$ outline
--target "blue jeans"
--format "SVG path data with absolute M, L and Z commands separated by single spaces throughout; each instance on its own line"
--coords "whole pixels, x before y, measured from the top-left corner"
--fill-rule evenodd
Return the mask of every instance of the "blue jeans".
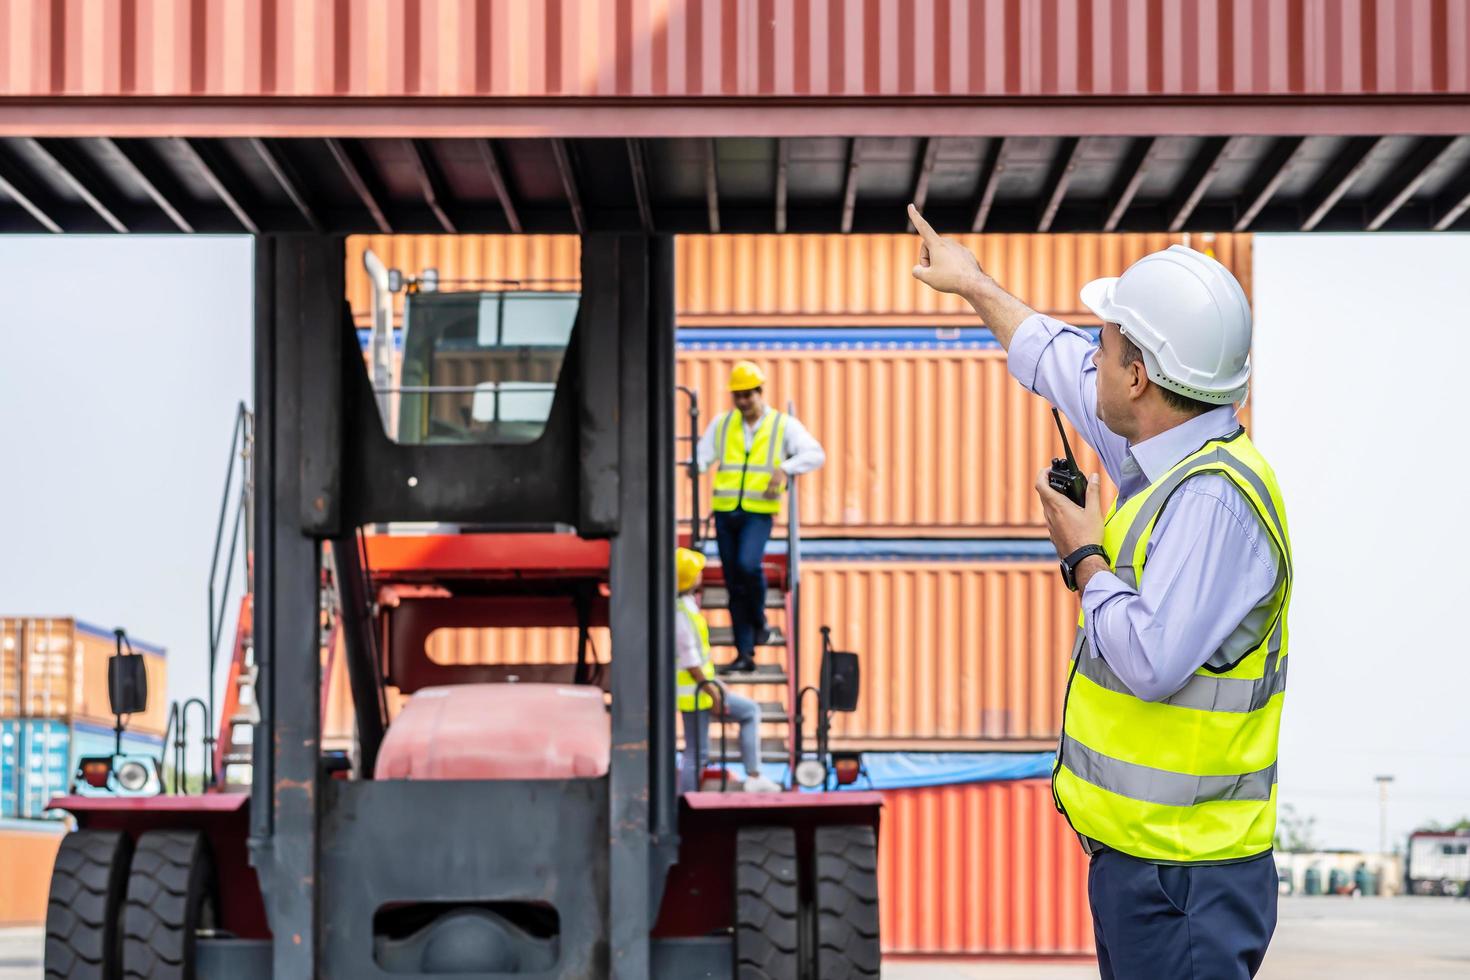
M 1244 980 L 1256 974 L 1273 934 L 1277 916 L 1278 876 L 1273 853 L 1235 864 L 1179 866 L 1152 864 L 1112 850 L 1103 850 L 1091 859 L 1088 884 L 1100 972 L 1103 980 L 1150 977 L 1187 978 L 1191 980 Z
M 742 510 L 716 512 L 714 516 L 718 549 L 728 592 L 734 644 L 740 657 L 751 657 L 759 634 L 766 628 L 765 605 L 766 586 L 762 565 L 765 548 L 772 530 L 773 515 L 752 513 Z
M 698 791 L 700 776 L 709 758 L 709 722 L 719 703 L 717 698 L 714 707 L 704 712 L 682 712 L 685 741 L 680 777 L 680 792 Z M 739 743 L 742 762 L 748 774 L 755 775 L 760 773 L 759 737 L 761 716 L 759 705 L 752 700 L 736 694 L 726 694 L 724 719 L 739 723 Z

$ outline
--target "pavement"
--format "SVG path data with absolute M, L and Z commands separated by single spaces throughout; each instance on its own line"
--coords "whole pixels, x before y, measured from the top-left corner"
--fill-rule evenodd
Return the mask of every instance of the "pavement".
M 1259 976 L 1260 980 L 1293 980 L 1329 976 L 1337 980 L 1446 980 L 1470 978 L 1470 901 L 1441 898 L 1408 897 L 1364 899 L 1295 896 L 1282 898 L 1277 933 Z M 1088 960 L 1044 960 L 918 961 L 905 959 L 885 961 L 883 980 L 1080 980 L 1098 977 L 1095 963 Z M 36 980 L 41 977 L 43 938 L 40 928 L 0 928 L 0 980 Z

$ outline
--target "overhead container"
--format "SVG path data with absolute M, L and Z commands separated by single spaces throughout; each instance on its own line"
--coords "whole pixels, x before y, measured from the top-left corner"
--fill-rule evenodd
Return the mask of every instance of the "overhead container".
M 45 920 L 51 874 L 59 846 L 67 828 L 61 822 L 0 819 L 0 907 L 0 927 L 41 925 Z
M 79 759 L 84 756 L 113 755 L 116 746 L 115 735 L 111 728 L 39 718 L 0 719 L 0 818 L 60 819 L 63 814 L 47 809 L 50 799 L 69 792 Z M 123 734 L 122 748 L 125 755 L 161 756 L 163 742 L 161 736 L 130 731 Z
M 979 325 L 974 313 L 960 297 L 936 293 L 911 277 L 919 243 L 915 235 L 681 235 L 676 237 L 676 315 L 681 326 L 911 325 Z M 1250 234 L 1000 234 L 955 236 L 975 253 L 986 270 L 1000 283 L 1038 311 L 1097 323 L 1077 300 L 1081 286 L 1095 277 L 1117 275 L 1145 254 L 1180 242 L 1211 253 L 1236 274 L 1249 294 L 1251 287 Z M 493 235 L 377 235 L 348 237 L 346 264 L 347 296 L 359 324 L 365 326 L 370 307 L 370 288 L 361 257 L 369 248 L 389 267 L 415 276 L 432 267 L 439 272 L 441 290 L 477 288 L 473 280 L 543 280 L 545 289 L 577 289 L 580 272 L 579 240 L 575 236 Z M 395 317 L 401 317 L 403 296 L 395 293 Z
M 7 637 L 19 630 L 22 651 L 19 716 L 90 722 L 111 727 L 113 720 L 108 693 L 108 660 L 116 652 L 114 632 L 70 617 L 13 617 L 2 620 Z M 166 727 L 168 708 L 165 650 L 138 640 L 131 640 L 133 651 L 144 656 L 149 695 L 147 710 L 129 717 L 130 730 L 161 735 Z
M 1090 956 L 1096 952 L 1087 898 L 1087 860 L 1075 836 L 1055 810 L 1048 780 L 1021 780 L 886 791 L 880 832 L 879 873 L 883 941 L 886 954 L 937 956 L 1028 955 Z

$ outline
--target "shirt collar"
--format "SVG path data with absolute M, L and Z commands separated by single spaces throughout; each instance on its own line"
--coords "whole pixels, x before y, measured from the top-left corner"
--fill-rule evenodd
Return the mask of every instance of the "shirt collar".
M 1198 450 L 1207 442 L 1233 434 L 1239 427 L 1233 405 L 1223 405 L 1212 409 L 1139 443 L 1130 445 L 1129 452 L 1149 482 L 1155 482 L 1181 461 Z

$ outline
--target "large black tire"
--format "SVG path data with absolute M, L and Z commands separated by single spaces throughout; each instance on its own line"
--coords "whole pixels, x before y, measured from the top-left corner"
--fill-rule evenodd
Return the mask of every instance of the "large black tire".
M 121 832 L 82 830 L 63 836 L 51 877 L 45 928 L 44 971 L 46 978 L 77 978 L 81 980 L 113 980 L 120 976 L 120 934 L 118 926 L 133 848 L 131 839 Z
M 791 827 L 765 828 L 740 828 L 736 838 L 735 875 L 734 972 L 735 980 L 800 980 L 798 868 L 795 834 Z
M 207 842 L 202 833 L 190 830 L 151 831 L 140 836 L 133 858 L 123 918 L 122 964 L 124 977 L 151 980 L 191 980 L 195 975 L 196 936 L 199 929 L 212 929 L 216 923 L 215 871 Z
M 854 980 L 880 977 L 881 957 L 876 832 L 866 825 L 817 828 L 814 843 L 816 926 L 816 980 Z

